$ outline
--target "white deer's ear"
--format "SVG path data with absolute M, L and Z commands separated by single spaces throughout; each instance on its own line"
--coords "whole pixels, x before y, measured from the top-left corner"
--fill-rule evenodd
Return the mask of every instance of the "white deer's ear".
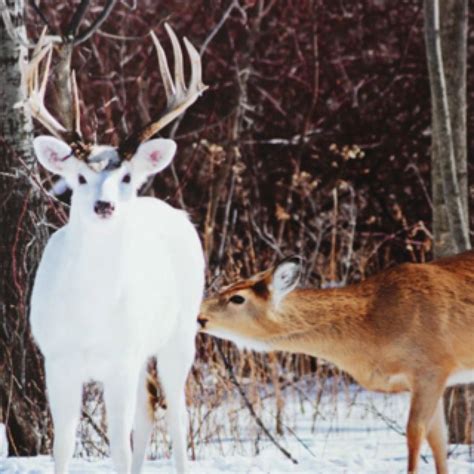
M 33 147 L 36 155 L 40 163 L 48 170 L 53 173 L 63 176 L 68 174 L 77 167 L 77 159 L 72 154 L 72 149 L 64 142 L 52 136 L 37 136 L 33 142 Z
M 280 262 L 274 269 L 272 279 L 272 297 L 274 305 L 278 306 L 284 297 L 298 285 L 302 268 L 302 259 L 297 256 L 286 259 Z
M 159 172 L 168 166 L 171 162 L 176 152 L 177 146 L 173 140 L 169 139 L 154 139 L 143 143 L 138 148 L 131 161 L 134 170 L 141 179 L 145 179 L 150 176 Z

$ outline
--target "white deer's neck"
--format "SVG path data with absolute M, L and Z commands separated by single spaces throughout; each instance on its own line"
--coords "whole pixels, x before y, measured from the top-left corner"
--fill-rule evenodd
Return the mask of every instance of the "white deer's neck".
M 108 254 L 119 258 L 123 245 L 127 237 L 126 215 L 122 215 L 115 218 L 108 222 L 90 222 L 85 219 L 77 212 L 72 209 L 67 229 L 67 236 L 68 246 L 74 248 L 77 255 L 92 261 L 97 258 L 104 259 Z
M 129 259 L 127 248 L 128 243 L 127 230 L 123 220 L 118 218 L 116 222 L 106 222 L 106 226 L 86 224 L 78 215 L 71 215 L 65 234 L 65 255 L 62 261 L 62 271 L 73 276 L 75 292 L 80 295 L 79 300 L 86 299 L 92 301 L 106 311 L 105 307 L 113 306 L 120 299 L 128 271 Z

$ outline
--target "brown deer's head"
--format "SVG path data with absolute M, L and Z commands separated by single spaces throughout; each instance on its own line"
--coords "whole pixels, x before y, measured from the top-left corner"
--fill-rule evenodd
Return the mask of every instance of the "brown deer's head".
M 298 285 L 301 271 L 301 258 L 296 256 L 285 259 L 269 270 L 259 273 L 248 279 L 236 283 L 224 288 L 217 294 L 204 300 L 202 304 L 198 321 L 201 331 L 219 337 L 229 339 L 238 344 L 261 350 L 266 349 L 265 340 L 280 330 L 278 315 L 279 309 L 286 295 Z

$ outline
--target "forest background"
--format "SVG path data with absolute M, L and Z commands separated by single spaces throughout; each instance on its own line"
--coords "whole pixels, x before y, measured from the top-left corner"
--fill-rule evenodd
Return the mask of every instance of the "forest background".
M 204 80 L 210 87 L 186 115 L 163 131 L 178 142 L 178 154 L 171 168 L 162 173 L 143 190 L 187 211 L 200 232 L 208 263 L 207 278 L 209 292 L 240 277 L 247 277 L 287 255 L 298 254 L 306 258 L 303 284 L 328 287 L 356 282 L 400 262 L 423 262 L 433 259 L 433 213 L 438 204 L 433 200 L 431 155 L 432 127 L 430 84 L 424 35 L 424 6 L 421 0 L 308 1 L 272 0 L 122 1 L 91 2 L 81 19 L 83 32 L 109 7 L 108 16 L 95 32 L 74 46 L 71 57 L 80 91 L 84 135 L 105 144 L 114 144 L 129 131 L 148 121 L 164 107 L 164 95 L 149 30 L 153 30 L 169 46 L 162 23 L 169 22 L 180 37 L 186 35 L 202 54 Z M 31 120 L 6 110 L 8 88 L 2 86 L 0 202 L 1 304 L 0 355 L 0 420 L 7 425 L 11 453 L 31 455 L 51 449 L 51 426 L 44 393 L 43 361 L 30 336 L 27 319 L 32 278 L 47 235 L 67 221 L 68 193 L 55 198 L 45 192 L 53 186 L 52 177 L 37 168 L 31 152 Z M 307 380 L 338 379 L 342 376 L 334 368 L 308 357 L 283 354 L 239 354 L 231 344 L 223 346 L 254 405 L 260 406 L 264 397 L 259 387 L 271 383 L 278 414 L 285 411 L 285 389 Z M 213 338 L 198 336 L 198 356 L 187 391 L 190 404 L 218 405 L 231 385 Z M 24 16 L 22 2 L 7 1 L 15 29 L 25 22 L 28 38 L 34 43 L 46 23 L 51 34 L 63 35 L 71 25 L 74 8 L 90 3 L 51 1 L 27 3 Z M 466 104 L 474 104 L 474 31 L 467 29 Z M 468 106 L 466 153 L 471 156 L 474 150 L 474 116 Z M 456 438 L 472 441 L 472 424 L 463 424 Z M 85 408 L 84 418 L 96 435 L 104 432 Z M 472 396 L 463 396 L 462 421 L 472 410 Z M 101 401 L 96 387 L 91 386 L 84 399 Z M 474 162 L 467 159 L 468 182 L 474 183 Z M 463 194 L 473 210 L 474 186 Z M 457 3 L 470 6 L 468 25 L 473 23 L 473 1 Z M 4 47 L 11 39 L 3 26 L 0 31 Z M 58 94 L 50 87 L 46 100 L 53 104 Z M 14 143 L 7 136 L 18 122 Z M 276 417 L 275 431 L 282 432 L 281 417 Z M 474 212 L 467 215 L 473 229 Z M 210 376 L 214 386 L 206 386 Z

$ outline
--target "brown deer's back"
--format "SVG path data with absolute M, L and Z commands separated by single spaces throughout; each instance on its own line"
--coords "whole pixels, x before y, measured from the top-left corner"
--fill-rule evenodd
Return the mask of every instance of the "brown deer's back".
M 449 373 L 456 368 L 474 368 L 474 252 L 470 251 L 456 256 L 443 259 L 427 264 L 404 264 L 388 270 L 364 282 L 372 287 L 373 297 L 368 309 L 367 322 L 371 326 L 375 336 L 385 349 L 387 356 L 414 366 L 429 367 L 434 365 L 444 367 Z

